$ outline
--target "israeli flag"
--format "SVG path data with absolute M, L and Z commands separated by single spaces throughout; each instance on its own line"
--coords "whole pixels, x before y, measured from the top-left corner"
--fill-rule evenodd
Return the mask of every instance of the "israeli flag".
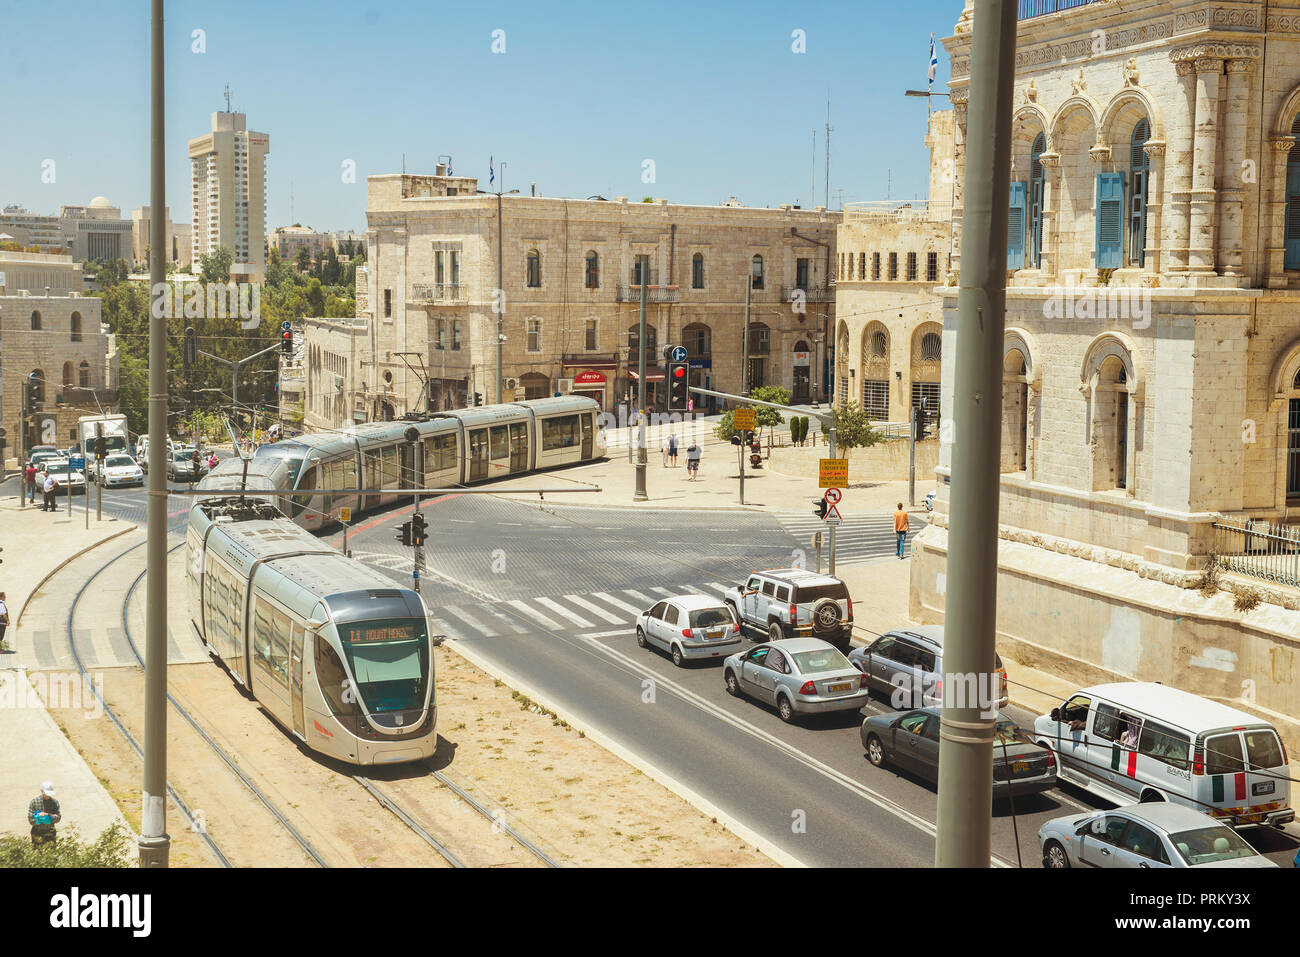
M 493 161 L 493 157 L 490 155 L 490 172 L 489 183 L 490 185 L 494 184 L 495 177 Z
M 937 53 L 934 34 L 932 33 L 930 39 L 930 55 L 928 75 L 929 84 L 931 88 L 935 79 L 938 63 Z

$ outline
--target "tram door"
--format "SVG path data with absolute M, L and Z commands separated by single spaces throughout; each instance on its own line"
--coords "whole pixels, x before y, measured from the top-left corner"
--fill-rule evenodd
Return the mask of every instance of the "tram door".
M 511 423 L 509 427 L 510 467 L 511 474 L 528 470 L 528 432 L 527 425 L 523 423 Z
M 594 449 L 593 416 L 590 414 L 584 414 L 580 416 L 582 427 L 582 441 L 581 452 L 583 460 L 588 460 L 592 457 Z
M 400 459 L 400 479 L 399 484 L 400 488 L 407 489 L 418 487 L 418 477 L 415 471 L 412 443 L 404 443 L 398 446 Z
M 470 481 L 486 479 L 488 475 L 489 455 L 489 442 L 488 429 L 470 430 L 469 437 L 470 465 L 469 474 Z
M 304 630 L 295 623 L 292 630 L 291 651 L 291 672 L 292 718 L 294 731 L 305 740 L 305 731 L 303 697 L 303 646 Z

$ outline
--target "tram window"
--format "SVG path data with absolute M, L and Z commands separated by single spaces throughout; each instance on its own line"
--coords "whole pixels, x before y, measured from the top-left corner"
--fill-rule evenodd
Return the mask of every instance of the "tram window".
M 319 685 L 327 703 L 333 713 L 341 715 L 353 715 L 359 713 L 360 709 L 340 657 L 323 636 L 318 634 L 314 641 L 317 677 Z
M 280 611 L 272 609 L 272 618 L 271 673 L 283 685 L 288 685 L 289 663 L 290 635 L 292 625 L 289 618 Z
M 258 601 L 254 614 L 253 633 L 254 659 L 266 671 L 271 672 L 272 638 L 272 628 L 269 610 L 263 602 Z
M 453 469 L 458 466 L 456 445 L 458 437 L 453 433 L 430 436 L 425 441 L 425 472 L 429 472 Z
M 545 420 L 543 424 L 542 445 L 544 451 L 577 446 L 578 441 L 579 415 L 561 416 Z
M 400 467 L 397 446 L 386 446 L 380 450 L 381 474 L 381 487 L 397 486 L 400 479 Z
M 317 470 L 314 466 L 308 468 L 303 471 L 298 487 L 301 490 L 314 490 L 317 486 Z M 311 498 L 311 494 L 300 494 L 293 497 L 295 507 L 293 511 L 295 515 L 303 509 L 309 502 Z
M 493 426 L 490 431 L 490 458 L 495 459 L 507 458 L 509 454 L 508 437 L 508 430 L 506 426 Z

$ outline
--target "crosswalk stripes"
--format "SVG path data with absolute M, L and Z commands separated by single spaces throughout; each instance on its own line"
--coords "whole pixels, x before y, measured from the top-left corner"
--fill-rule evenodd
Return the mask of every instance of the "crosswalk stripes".
M 615 607 L 619 608 L 631 614 L 634 619 L 646 606 L 637 607 L 615 598 L 605 592 L 592 592 L 592 596 Z
M 522 600 L 513 600 L 505 603 L 510 607 L 529 617 L 533 618 L 546 628 L 560 628 L 558 624 L 539 612 L 530 604 Z
M 848 564 L 888 557 L 896 554 L 897 547 L 892 514 L 877 514 L 847 517 L 837 529 L 836 554 L 837 564 Z M 810 514 L 806 515 L 777 515 L 778 522 L 796 541 L 801 549 L 811 549 L 811 538 L 818 532 L 828 532 L 828 526 L 821 520 Z M 910 519 L 907 543 L 926 526 L 925 520 L 913 515 Z M 827 561 L 828 536 L 824 536 L 823 562 Z
M 588 628 L 592 627 L 593 623 L 575 612 L 567 609 L 551 599 L 543 597 L 536 599 L 536 602 L 582 628 Z
M 609 623 L 614 624 L 620 623 L 623 619 L 615 616 L 579 595 L 570 594 L 562 596 L 572 604 L 576 605 Z
M 75 670 L 76 662 L 68 645 L 67 630 L 54 630 L 31 627 L 7 633 L 15 651 L 3 660 L 6 669 L 38 671 L 59 670 Z M 119 626 L 97 626 L 79 630 L 75 635 L 77 653 L 83 667 L 89 671 L 106 668 L 139 667 L 139 662 L 132 651 L 125 631 Z M 169 664 L 205 663 L 210 657 L 205 647 L 188 629 L 179 636 L 169 627 L 167 634 L 167 659 Z M 142 654 L 141 638 L 137 633 L 135 638 Z

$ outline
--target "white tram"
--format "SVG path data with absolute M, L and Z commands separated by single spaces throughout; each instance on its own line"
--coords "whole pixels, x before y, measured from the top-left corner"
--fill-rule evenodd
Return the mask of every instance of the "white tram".
M 298 492 L 282 506 L 296 523 L 313 530 L 337 522 L 340 508 L 350 507 L 354 514 L 395 503 L 405 487 L 449 488 L 556 467 L 593 461 L 606 456 L 606 441 L 596 401 L 584 397 L 566 396 L 434 413 L 422 421 L 406 420 L 358 425 L 308 435 L 260 447 L 247 473 L 264 477 L 271 487 Z M 245 466 L 236 458 L 226 460 L 199 484 L 201 489 L 237 487 Z M 404 434 L 413 425 L 419 434 L 417 462 L 411 463 L 411 447 Z M 325 494 L 324 489 L 382 489 L 376 494 Z
M 191 510 L 187 532 L 188 603 L 192 627 L 229 672 L 278 722 L 314 751 L 357 765 L 386 764 L 423 759 L 434 754 L 436 714 L 433 665 L 427 629 L 427 611 L 420 596 L 358 562 L 348 559 L 287 519 L 275 507 L 259 502 L 217 498 L 200 501 Z

